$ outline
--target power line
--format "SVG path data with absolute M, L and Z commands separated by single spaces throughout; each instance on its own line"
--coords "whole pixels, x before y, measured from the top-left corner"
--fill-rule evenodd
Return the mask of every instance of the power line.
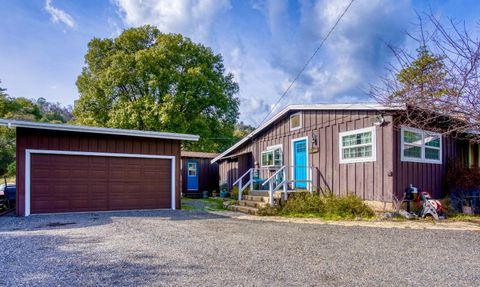
M 282 99 L 286 96 L 288 92 L 301 75 L 305 70 L 308 65 L 312 60 L 335 29 L 336 27 L 349 9 L 355 0 L 351 0 L 350 2 L 344 10 L 340 15 L 332 27 L 324 37 L 319 45 L 312 55 L 307 61 L 290 84 L 277 101 L 272 108 L 265 118 L 263 119 L 257 127 L 264 123 L 266 119 L 270 116 Z

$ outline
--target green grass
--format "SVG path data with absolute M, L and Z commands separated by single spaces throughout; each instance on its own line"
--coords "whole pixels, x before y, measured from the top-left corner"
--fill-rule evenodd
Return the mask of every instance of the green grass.
M 225 209 L 223 205 L 224 199 L 220 198 L 208 198 L 194 199 L 190 198 L 182 197 L 182 210 L 197 211 L 220 211 L 225 210 Z
M 474 215 L 459 213 L 455 213 L 457 214 L 449 214 L 451 215 L 447 216 L 447 220 L 452 221 L 462 221 L 471 222 L 480 223 L 480 215 Z

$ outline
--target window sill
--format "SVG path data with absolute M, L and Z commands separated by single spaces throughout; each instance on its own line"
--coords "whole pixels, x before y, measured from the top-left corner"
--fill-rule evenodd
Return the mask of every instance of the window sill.
M 357 159 L 342 159 L 338 162 L 341 164 L 358 163 L 362 163 L 375 162 L 376 160 L 376 158 L 359 158 Z
M 429 160 L 425 159 L 411 158 L 406 158 L 402 157 L 401 160 L 403 162 L 412 162 L 417 163 L 434 164 L 439 164 L 439 165 L 443 164 L 442 160 Z

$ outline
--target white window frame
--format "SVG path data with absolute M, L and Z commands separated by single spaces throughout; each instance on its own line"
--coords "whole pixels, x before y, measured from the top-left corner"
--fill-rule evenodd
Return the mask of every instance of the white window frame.
M 443 147 L 443 139 L 441 134 L 439 133 L 429 131 L 410 127 L 402 126 L 401 129 L 401 136 L 400 134 L 401 142 L 401 161 L 404 162 L 431 163 L 429 164 L 443 164 L 443 155 L 442 151 Z M 422 134 L 421 145 L 416 144 L 404 143 L 404 131 L 408 131 Z M 410 145 L 419 146 L 421 149 L 421 158 L 416 158 L 408 157 L 404 155 L 404 150 L 405 144 Z M 425 134 L 429 133 L 427 134 L 438 136 L 440 140 L 440 147 L 431 147 L 425 145 Z M 439 149 L 439 160 L 429 159 L 425 159 L 425 148 Z
M 340 164 L 354 163 L 369 162 L 376 162 L 376 127 L 372 126 L 374 127 L 369 127 L 360 129 L 352 130 L 339 133 L 339 140 L 338 144 L 339 148 L 339 160 Z M 343 137 L 361 133 L 365 133 L 366 132 L 371 132 L 372 136 L 372 143 L 370 144 L 355 145 L 346 147 L 343 147 Z M 356 147 L 363 146 L 367 146 L 372 145 L 372 155 L 369 157 L 356 158 L 344 159 L 343 156 L 343 149 Z
M 283 144 L 277 144 L 279 145 L 268 146 L 265 150 L 261 152 L 261 157 L 260 159 L 261 167 L 268 167 L 266 168 L 273 167 L 277 167 L 277 165 L 275 165 L 275 153 L 274 155 L 275 150 L 280 149 L 281 154 L 282 156 L 281 161 L 282 159 L 282 164 L 279 166 L 282 166 L 284 161 L 283 158 Z M 263 154 L 267 153 L 271 153 L 269 152 L 273 152 L 273 165 L 263 165 Z
M 300 129 L 303 127 L 303 114 L 302 112 L 298 112 L 296 113 L 295 113 L 291 115 L 290 115 L 289 119 L 290 131 L 292 131 Z M 297 127 L 292 127 L 292 117 L 297 116 L 295 115 L 299 115 L 300 117 L 300 125 Z
M 189 161 L 188 163 L 187 161 L 187 176 L 192 177 L 196 177 L 197 175 L 198 162 L 193 161 Z M 194 170 L 195 174 L 194 175 L 190 175 L 190 168 L 191 164 L 194 168 Z
M 32 155 L 37 154 L 60 155 L 90 156 L 109 157 L 132 158 L 139 158 L 162 159 L 167 159 L 171 161 L 170 167 L 171 171 L 171 209 L 174 210 L 176 209 L 176 177 L 175 172 L 176 168 L 175 163 L 176 159 L 175 156 L 163 155 L 134 154 L 118 153 L 90 152 L 69 151 L 61 150 L 48 150 L 26 149 L 25 152 L 25 176 L 24 180 L 25 188 L 25 195 L 24 193 L 25 203 L 24 216 L 29 216 L 31 213 L 30 205 L 31 189 L 30 181 L 31 173 L 31 159 Z

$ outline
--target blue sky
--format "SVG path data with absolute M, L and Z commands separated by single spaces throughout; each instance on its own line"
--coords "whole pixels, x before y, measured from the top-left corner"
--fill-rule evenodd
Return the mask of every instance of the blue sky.
M 223 55 L 227 70 L 233 73 L 240 86 L 241 120 L 256 126 L 270 110 L 273 104 L 315 49 L 324 35 L 347 4 L 347 0 L 330 1 L 324 0 L 272 1 L 248 0 L 81 0 L 0 0 L 0 80 L 11 96 L 34 98 L 43 97 L 50 101 L 59 102 L 71 106 L 78 97 L 75 81 L 81 70 L 88 41 L 94 37 L 115 37 L 125 28 L 147 24 L 157 25 L 163 32 L 181 33 L 212 48 Z M 384 68 L 393 60 L 385 43 L 415 49 L 413 43 L 406 38 L 405 31 L 415 33 L 416 13 L 431 10 L 442 19 L 454 18 L 459 21 L 465 21 L 474 34 L 478 34 L 477 24 L 480 17 L 480 3 L 474 0 L 426 1 L 391 0 L 356 0 L 336 30 L 277 109 L 291 103 L 359 102 L 370 101 L 365 92 L 370 84 L 378 82 L 385 72 Z

